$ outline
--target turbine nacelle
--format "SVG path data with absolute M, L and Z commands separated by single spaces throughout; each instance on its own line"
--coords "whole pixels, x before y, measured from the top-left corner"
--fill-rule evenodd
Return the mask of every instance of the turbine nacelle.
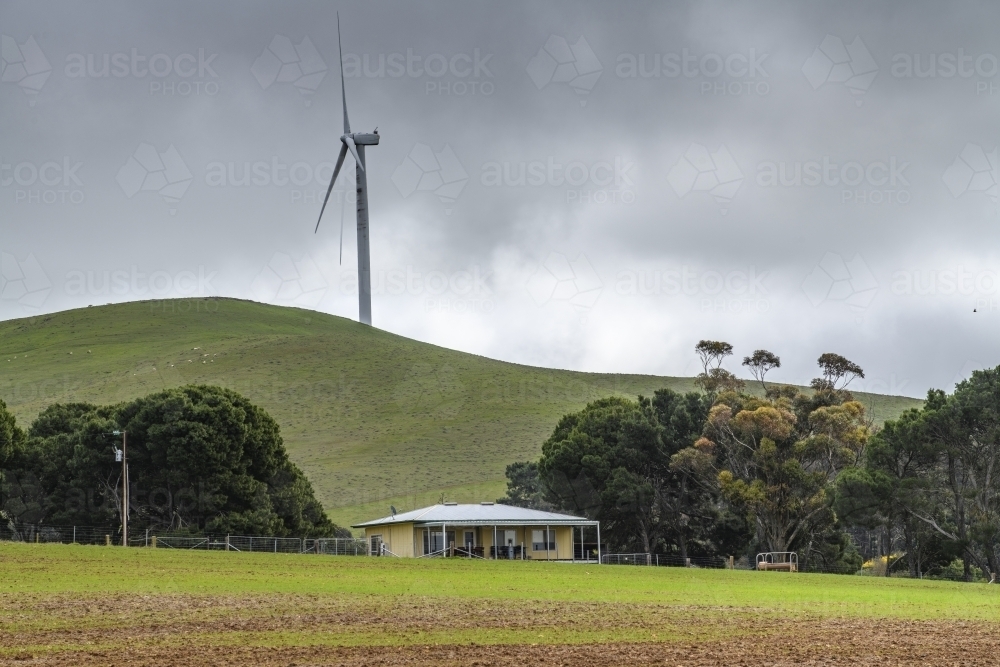
M 358 168 L 364 173 L 365 167 L 357 151 L 357 145 L 378 145 L 380 136 L 376 133 L 346 133 L 341 136 L 341 140 L 344 145 L 341 151 L 341 156 L 338 162 L 334 178 L 335 179 L 347 150 L 351 152 L 355 159 Z
M 376 133 L 355 133 L 342 136 L 342 142 L 344 138 L 350 136 L 356 145 L 378 145 L 379 143 L 380 135 Z

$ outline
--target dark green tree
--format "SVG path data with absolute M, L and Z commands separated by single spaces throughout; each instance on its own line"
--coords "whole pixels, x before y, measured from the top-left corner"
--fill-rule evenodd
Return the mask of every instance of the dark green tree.
M 13 464 L 17 456 L 22 453 L 26 439 L 26 433 L 17 425 L 15 416 L 7 408 L 6 403 L 0 400 L 0 470 L 4 469 Z
M 138 529 L 301 536 L 323 536 L 345 533 L 330 522 L 301 471 L 287 457 L 276 421 L 236 392 L 216 387 L 190 386 L 162 392 L 116 406 L 99 407 L 85 404 L 54 405 L 42 412 L 30 428 L 22 479 L 37 479 L 44 496 L 36 523 L 114 525 L 120 521 L 121 465 L 114 460 L 113 447 L 121 447 L 119 438 L 109 434 L 119 429 L 128 432 L 131 525 Z
M 699 434 L 710 404 L 708 397 L 695 393 L 681 395 L 669 390 L 659 390 L 652 399 L 640 397 L 636 402 L 617 396 L 592 402 L 581 411 L 562 418 L 551 437 L 544 443 L 538 469 L 548 499 L 559 508 L 602 521 L 602 534 L 615 548 L 677 554 L 687 558 L 691 544 L 709 551 L 710 527 L 717 516 L 703 488 L 688 465 L 674 465 L 673 456 L 691 445 Z
M 15 519 L 30 509 L 20 498 L 24 495 L 19 481 L 11 469 L 18 466 L 23 456 L 27 438 L 25 432 L 17 425 L 15 416 L 7 409 L 6 403 L 0 400 L 0 522 L 14 526 Z

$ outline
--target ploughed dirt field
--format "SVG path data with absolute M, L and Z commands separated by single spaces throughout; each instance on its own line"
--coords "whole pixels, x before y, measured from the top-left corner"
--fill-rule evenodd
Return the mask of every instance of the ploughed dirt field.
M 596 665 L 1000 665 L 1000 624 L 990 621 L 812 617 L 772 610 L 626 603 L 511 600 L 473 600 L 451 597 L 270 594 L 231 595 L 16 593 L 0 596 L 0 665 L 498 665 L 536 664 L 581 667 Z

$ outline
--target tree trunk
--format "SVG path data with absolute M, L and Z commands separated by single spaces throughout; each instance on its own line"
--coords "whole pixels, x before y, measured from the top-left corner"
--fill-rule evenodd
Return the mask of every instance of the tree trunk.
M 891 528 L 887 525 L 882 528 L 883 529 L 885 543 L 886 565 L 884 577 L 890 577 L 890 570 L 892 550 Z
M 911 528 L 905 520 L 903 523 L 903 531 L 910 577 L 917 578 L 917 554 L 915 553 L 914 540 Z
M 965 546 L 965 550 L 963 554 L 963 580 L 967 582 L 971 580 L 971 570 L 970 555 L 968 551 L 968 546 L 964 507 L 964 499 L 961 488 L 959 487 L 957 467 L 958 463 L 953 453 L 948 452 L 948 461 L 949 481 L 955 501 L 956 520 L 958 537 Z
M 686 538 L 685 532 L 683 527 L 679 534 L 678 540 L 680 551 L 680 556 L 683 563 L 686 563 L 688 558 Z

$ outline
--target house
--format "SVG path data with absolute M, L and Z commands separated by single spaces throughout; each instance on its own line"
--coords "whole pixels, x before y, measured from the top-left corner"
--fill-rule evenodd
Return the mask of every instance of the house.
M 390 555 L 402 557 L 422 557 L 451 556 L 527 560 L 600 560 L 600 529 L 599 522 L 576 516 L 493 503 L 465 504 L 447 502 L 351 526 L 364 529 L 370 555 Z

